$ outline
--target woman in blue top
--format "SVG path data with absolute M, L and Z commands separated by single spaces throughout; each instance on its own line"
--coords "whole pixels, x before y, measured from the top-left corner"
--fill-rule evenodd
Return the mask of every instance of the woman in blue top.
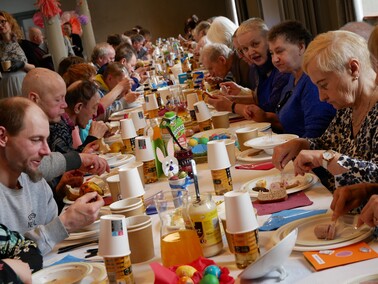
M 280 133 L 289 133 L 296 134 L 301 137 L 319 137 L 328 126 L 335 114 L 335 110 L 330 104 L 320 101 L 317 88 L 306 74 L 302 71 L 302 60 L 305 49 L 311 40 L 311 36 L 301 23 L 294 21 L 286 21 L 275 26 L 270 30 L 268 35 L 269 47 L 272 57 L 272 61 L 275 67 L 281 72 L 291 74 L 289 81 L 281 93 L 281 97 L 277 106 L 275 112 L 266 112 L 255 105 L 248 106 L 247 112 L 250 118 L 259 121 L 266 121 L 271 122 L 274 131 Z

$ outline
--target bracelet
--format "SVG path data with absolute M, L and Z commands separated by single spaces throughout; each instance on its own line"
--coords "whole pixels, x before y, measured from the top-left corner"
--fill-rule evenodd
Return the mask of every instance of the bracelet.
M 235 114 L 235 110 L 236 102 L 233 102 L 231 108 L 232 113 Z

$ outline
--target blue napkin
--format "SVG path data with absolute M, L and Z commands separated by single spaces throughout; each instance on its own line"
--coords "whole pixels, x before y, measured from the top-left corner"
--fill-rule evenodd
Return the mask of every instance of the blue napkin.
M 273 213 L 269 219 L 258 229 L 261 231 L 269 231 L 274 230 L 286 224 L 299 219 L 309 217 L 314 215 L 323 214 L 327 212 L 327 210 L 309 210 L 293 209 L 291 210 L 285 210 L 275 213 Z
M 73 256 L 69 254 L 67 255 L 58 261 L 50 265 L 51 266 L 61 264 L 75 262 L 83 262 L 86 260 L 84 259 L 78 258 Z

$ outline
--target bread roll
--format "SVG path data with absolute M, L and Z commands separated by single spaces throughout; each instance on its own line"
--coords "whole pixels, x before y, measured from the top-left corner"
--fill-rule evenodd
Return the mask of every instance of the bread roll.
M 318 239 L 331 240 L 333 240 L 335 237 L 336 232 L 335 223 L 331 223 L 329 224 L 323 224 L 315 226 L 314 231 L 314 233 Z

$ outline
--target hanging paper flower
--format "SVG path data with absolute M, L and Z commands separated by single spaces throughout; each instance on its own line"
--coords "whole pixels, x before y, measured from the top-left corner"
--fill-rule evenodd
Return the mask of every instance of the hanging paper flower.
M 36 12 L 33 16 L 32 21 L 33 19 L 33 23 L 37 26 L 41 28 L 44 28 L 44 24 L 43 17 L 41 12 Z
M 40 10 L 43 16 L 49 19 L 55 16 L 61 12 L 60 5 L 61 5 L 59 1 L 57 0 L 37 0 L 37 1 L 35 4 Z
M 89 21 L 89 20 L 88 16 L 84 15 L 80 15 L 78 18 L 82 26 L 83 25 L 87 25 Z
M 81 35 L 82 31 L 79 19 L 76 17 L 71 17 L 70 21 L 69 22 L 71 23 L 72 29 L 72 33 L 73 33 Z

